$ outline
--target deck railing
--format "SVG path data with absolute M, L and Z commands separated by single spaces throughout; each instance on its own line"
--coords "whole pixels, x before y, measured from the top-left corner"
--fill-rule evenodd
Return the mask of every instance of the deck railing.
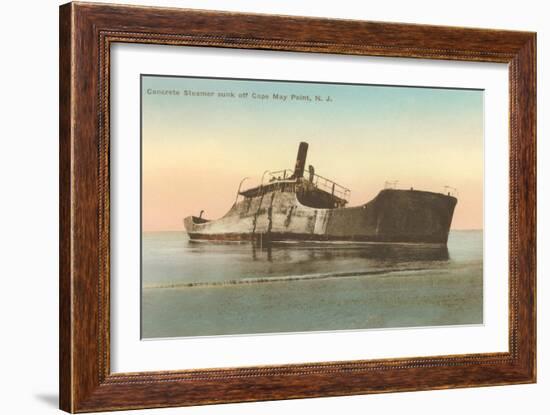
M 305 172 L 305 180 L 309 181 L 316 187 L 339 198 L 349 202 L 351 190 L 327 178 L 317 174 Z M 268 184 L 277 181 L 290 181 L 294 180 L 293 175 L 294 171 L 287 169 L 267 172 L 268 177 Z
M 412 186 L 403 183 L 397 180 L 390 181 L 386 181 L 384 184 L 384 189 L 388 189 L 407 190 L 405 189 L 414 190 L 419 190 Z M 442 190 L 433 190 L 434 193 L 439 193 L 444 194 L 449 196 L 458 197 L 459 193 L 457 188 L 451 186 L 445 185 Z

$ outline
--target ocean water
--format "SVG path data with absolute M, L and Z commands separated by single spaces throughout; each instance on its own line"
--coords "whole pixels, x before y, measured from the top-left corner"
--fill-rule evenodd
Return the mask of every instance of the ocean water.
M 343 243 L 339 244 L 295 243 L 259 248 L 247 243 L 191 242 L 184 232 L 144 233 L 142 237 L 142 338 L 175 337 L 387 328 L 479 324 L 483 322 L 483 231 L 451 231 L 447 247 L 409 244 Z

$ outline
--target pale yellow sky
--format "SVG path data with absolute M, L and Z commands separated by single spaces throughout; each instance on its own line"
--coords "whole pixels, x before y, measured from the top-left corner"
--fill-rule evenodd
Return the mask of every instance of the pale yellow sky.
M 457 188 L 459 192 L 452 229 L 481 229 L 483 225 L 483 91 L 323 84 L 316 84 L 154 77 L 143 77 L 142 81 L 142 219 L 144 231 L 181 230 L 183 217 L 205 210 L 205 216 L 212 219 L 222 216 L 234 202 L 238 185 L 242 178 L 249 177 L 243 187 L 258 184 L 264 171 L 293 168 L 299 141 L 307 141 L 309 145 L 307 164 L 314 165 L 318 174 L 329 178 L 351 189 L 351 205 L 362 204 L 374 198 L 388 180 L 399 180 L 399 187 L 443 192 L 445 184 Z M 272 97 L 272 93 L 331 97 L 331 101 L 316 102 L 261 100 L 249 97 L 252 92 Z M 183 96 L 184 90 L 249 93 L 247 98 L 230 98 Z M 148 90 L 177 89 L 181 95 L 151 95 Z

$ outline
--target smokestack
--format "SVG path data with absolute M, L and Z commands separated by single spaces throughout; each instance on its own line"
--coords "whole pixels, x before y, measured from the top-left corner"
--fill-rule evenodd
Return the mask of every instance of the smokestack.
M 296 160 L 295 168 L 294 173 L 294 178 L 302 178 L 304 173 L 305 166 L 308 148 L 308 143 L 304 142 L 300 142 Z

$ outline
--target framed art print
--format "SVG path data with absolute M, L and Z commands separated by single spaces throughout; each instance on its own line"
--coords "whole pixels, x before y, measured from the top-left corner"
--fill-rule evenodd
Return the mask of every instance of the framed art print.
M 60 253 L 60 407 L 68 412 L 80 412 L 524 383 L 535 382 L 535 173 L 535 37 L 533 33 L 125 6 L 71 3 L 60 8 Z
M 201 78 L 143 74 L 141 78 L 142 109 L 141 200 L 142 211 L 141 274 L 142 288 L 141 335 L 142 339 L 244 334 L 483 324 L 483 90 L 477 90 L 215 78 Z M 434 179 L 435 171 L 446 179 Z M 389 180 L 401 174 L 404 180 Z

